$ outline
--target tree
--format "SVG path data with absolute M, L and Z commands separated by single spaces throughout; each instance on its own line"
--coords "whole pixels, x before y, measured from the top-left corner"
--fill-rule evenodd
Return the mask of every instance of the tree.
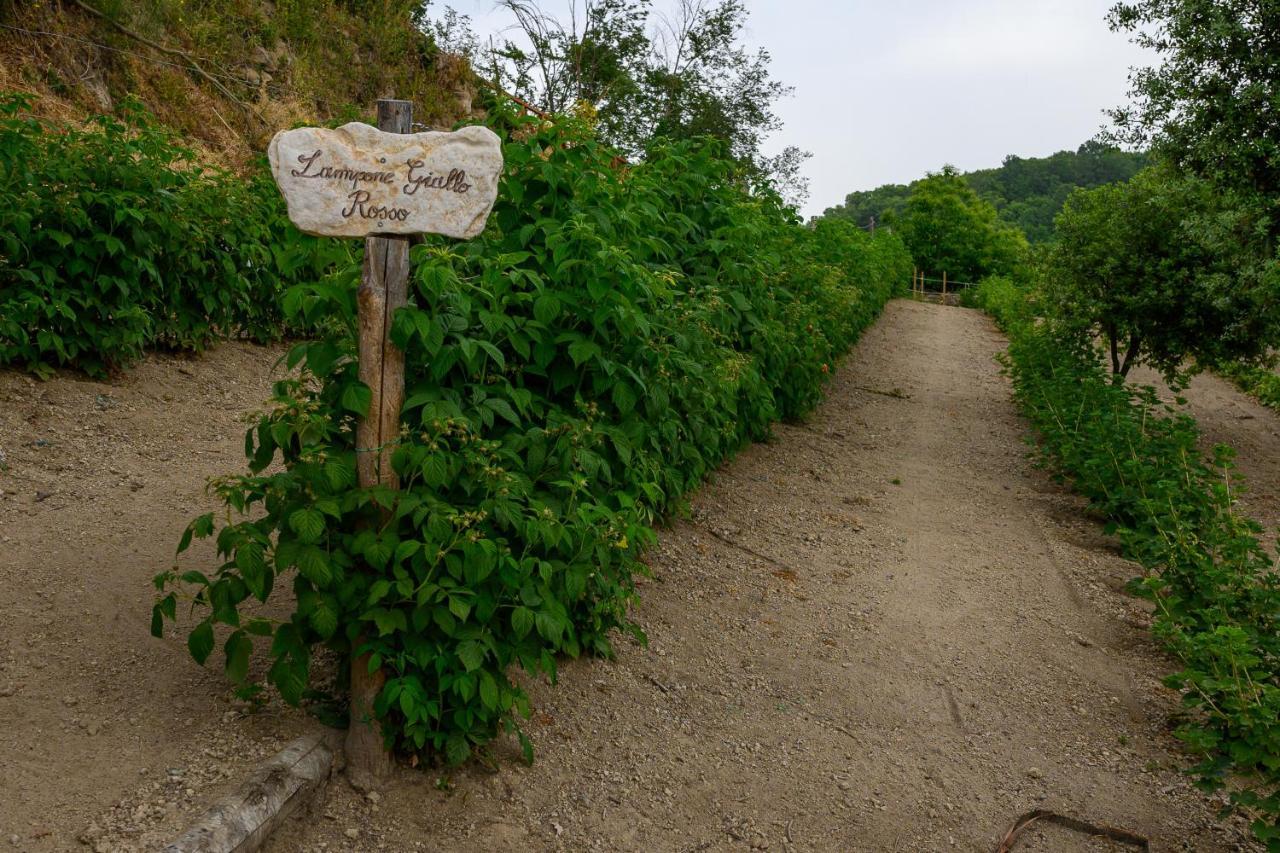
M 999 221 L 994 207 L 980 198 L 953 166 L 947 166 L 913 185 L 911 193 L 897 227 L 916 263 L 929 273 L 940 274 L 945 272 L 954 280 L 975 282 L 990 274 L 1012 274 L 1027 248 L 1025 237 L 1016 229 Z
M 1247 243 L 1239 232 L 1249 227 L 1249 214 L 1225 206 L 1207 181 L 1183 178 L 1170 170 L 1150 168 L 1130 181 L 1072 193 L 1056 222 L 1057 241 L 1049 259 L 1045 288 L 1050 316 L 1062 334 L 1088 347 L 1097 335 L 1108 345 L 1113 373 L 1125 377 L 1136 363 L 1147 363 L 1172 380 L 1185 371 L 1189 357 L 1205 365 L 1226 359 L 1257 359 L 1280 327 L 1280 275 L 1250 273 Z
M 1074 151 L 1061 151 L 1044 158 L 1026 158 L 1008 155 L 999 167 L 963 173 L 965 180 L 980 196 L 995 207 L 1001 220 L 1020 229 L 1031 243 L 1047 243 L 1053 238 L 1053 221 L 1070 192 L 1078 186 L 1089 187 L 1129 179 L 1145 165 L 1146 156 L 1141 153 L 1128 152 L 1101 142 L 1089 141 Z M 866 228 L 873 215 L 879 223 L 888 223 L 903 212 L 912 187 L 904 185 L 884 185 L 874 190 L 848 194 L 843 205 L 827 209 L 824 215 L 847 218 Z
M 1221 192 L 1239 196 L 1239 202 L 1254 205 L 1266 234 L 1268 254 L 1273 254 L 1280 231 L 1280 48 L 1280 1 L 1272 0 L 1138 0 L 1116 4 L 1108 17 L 1113 30 L 1131 32 L 1136 43 L 1157 52 L 1164 60 L 1159 67 L 1136 70 L 1130 76 L 1132 105 L 1111 111 L 1117 138 L 1140 145 L 1148 145 L 1180 171 L 1207 181 Z
M 585 102 L 594 116 L 600 138 L 632 157 L 642 157 L 657 139 L 677 140 L 708 136 L 724 141 L 733 157 L 746 167 L 750 176 L 771 178 L 789 201 L 800 204 L 807 195 L 807 187 L 797 170 L 808 154 L 791 148 L 772 158 L 762 155 L 762 141 L 781 125 L 772 105 L 791 90 L 771 77 L 767 50 L 750 51 L 740 43 L 748 14 L 742 0 L 680 0 L 674 15 L 653 16 L 648 0 L 573 0 L 566 21 L 541 10 L 534 0 L 503 0 L 502 5 L 515 16 L 519 35 L 489 52 L 488 71 L 517 95 L 551 113 L 566 112 Z

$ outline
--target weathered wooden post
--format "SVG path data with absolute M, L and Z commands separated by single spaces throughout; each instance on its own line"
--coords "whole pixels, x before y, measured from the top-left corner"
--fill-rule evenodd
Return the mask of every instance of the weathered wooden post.
M 358 487 L 399 486 L 391 460 L 400 436 L 400 414 L 405 392 L 405 356 L 389 339 L 394 313 L 407 303 L 410 235 L 432 232 L 466 240 L 481 233 L 495 200 L 503 163 L 500 139 L 489 129 L 472 125 L 453 132 L 412 133 L 412 105 L 407 101 L 387 99 L 377 103 L 378 127 L 353 122 L 336 129 L 300 128 L 275 134 L 268 151 L 274 175 L 287 203 L 290 219 L 304 232 L 323 236 L 362 237 L 366 240 L 362 281 L 358 291 L 358 378 L 371 391 L 368 413 L 358 421 L 355 438 Z M 350 661 L 350 726 L 346 740 L 347 778 L 359 790 L 375 788 L 392 770 L 392 759 L 373 709 L 386 677 L 381 670 L 370 671 L 370 654 L 357 654 L 365 639 L 359 636 Z
M 399 416 L 404 397 L 404 354 L 390 342 L 389 334 L 395 310 L 407 303 L 409 236 L 368 236 L 366 240 L 362 280 L 357 293 L 359 379 L 372 390 L 368 414 L 357 423 L 357 483 L 362 489 L 380 484 L 396 490 L 399 481 L 390 459 L 400 429 Z M 370 672 L 370 653 L 356 655 L 354 649 L 350 665 L 350 721 L 345 748 L 348 780 L 361 791 L 374 788 L 391 773 L 392 761 L 372 707 L 386 680 L 381 668 Z M 378 130 L 406 135 L 412 127 L 412 103 L 399 100 L 378 100 L 377 105 Z

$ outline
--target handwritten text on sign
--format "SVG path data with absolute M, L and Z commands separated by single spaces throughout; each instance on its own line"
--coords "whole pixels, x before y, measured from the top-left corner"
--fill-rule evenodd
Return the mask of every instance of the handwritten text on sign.
M 373 234 L 441 233 L 456 238 L 472 238 L 482 231 L 495 200 L 503 162 L 499 137 L 487 128 L 472 126 L 450 133 L 392 134 L 361 123 L 350 123 L 336 129 L 302 128 L 280 132 L 273 138 L 268 152 L 275 179 L 285 198 L 290 218 L 303 232 L 324 236 L 361 237 Z

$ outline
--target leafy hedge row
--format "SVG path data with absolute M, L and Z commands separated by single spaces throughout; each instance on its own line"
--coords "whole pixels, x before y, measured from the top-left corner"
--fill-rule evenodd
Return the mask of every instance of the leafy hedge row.
M 226 173 L 200 168 L 166 131 L 150 124 L 137 104 L 125 105 L 121 118 L 100 117 L 84 129 L 53 129 L 28 115 L 33 101 L 26 95 L 0 93 L 0 365 L 15 364 L 45 376 L 58 366 L 73 366 L 97 376 L 135 360 L 148 345 L 200 350 L 217 337 L 244 335 L 259 340 L 278 338 L 283 330 L 279 299 L 287 285 L 312 278 L 349 252 L 339 243 L 308 238 L 289 227 L 279 195 L 265 173 L 250 182 Z
M 1208 458 L 1198 449 L 1199 430 L 1191 417 L 1159 401 L 1153 388 L 1131 386 L 1105 372 L 1099 352 L 1073 349 L 1036 322 L 1025 294 L 1009 288 L 1005 281 L 984 282 L 977 297 L 1010 335 L 1007 365 L 1019 404 L 1039 435 L 1038 453 L 1044 465 L 1069 481 L 1107 521 L 1128 555 L 1146 570 L 1131 586 L 1155 605 L 1154 633 L 1180 661 L 1182 668 L 1165 682 L 1181 692 L 1191 716 L 1178 733 L 1199 759 L 1193 770 L 1203 788 L 1211 791 L 1231 783 L 1235 802 L 1251 811 L 1255 835 L 1273 850 L 1280 850 L 1280 583 L 1273 561 L 1259 540 L 1260 525 L 1236 512 L 1235 502 L 1243 489 L 1228 448 L 1219 445 Z
M 557 655 L 609 654 L 615 628 L 642 636 L 626 616 L 641 551 L 655 539 L 653 524 L 743 444 L 767 436 L 772 420 L 798 417 L 817 401 L 828 372 L 909 274 L 910 258 L 893 234 L 866 235 L 850 223 L 824 222 L 806 229 L 764 187 L 749 193 L 733 163 L 713 143 L 666 144 L 638 165 L 620 165 L 584 124 L 541 124 L 494 112 L 494 126 L 505 139 L 506 171 L 488 229 L 471 243 L 415 246 L 410 304 L 394 318 L 392 337 L 406 352 L 407 396 L 394 461 L 403 489 L 355 488 L 354 424 L 370 397 L 356 377 L 354 303 L 357 268 L 289 291 L 285 306 L 304 322 L 328 325 L 334 333 L 296 346 L 290 356 L 303 378 L 276 386 L 276 408 L 248 433 L 251 474 L 221 479 L 217 493 L 242 516 L 216 532 L 224 564 L 209 576 L 193 571 L 160 575 L 154 630 L 174 615 L 180 591 L 194 589 L 203 618 L 188 642 L 197 660 L 210 656 L 218 623 L 232 630 L 224 643 L 228 675 L 242 682 L 256 636 L 272 658 L 269 680 L 293 703 L 305 697 L 313 646 L 328 645 L 347 660 L 367 649 L 388 677 L 376 707 L 397 747 L 459 761 L 530 711 L 514 669 L 555 678 Z M 240 611 L 283 581 L 292 584 L 298 606 L 289 621 L 276 624 Z M 215 531 L 212 515 L 195 520 L 182 544 Z
M 1280 410 L 1280 375 L 1273 369 L 1261 366 L 1246 364 L 1242 362 L 1230 362 L 1214 366 L 1214 371 L 1227 378 L 1243 391 L 1252 396 L 1262 404 L 1270 408 Z

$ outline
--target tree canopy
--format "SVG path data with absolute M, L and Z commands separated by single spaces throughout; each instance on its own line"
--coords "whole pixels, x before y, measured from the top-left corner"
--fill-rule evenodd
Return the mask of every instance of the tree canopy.
M 1222 209 L 1209 182 L 1180 176 L 1172 170 L 1151 168 L 1129 181 L 1072 193 L 1057 220 L 1057 239 L 1044 278 L 1046 308 L 1065 336 L 1074 337 L 1085 347 L 1099 334 L 1108 345 L 1113 372 L 1125 376 L 1136 363 L 1147 363 L 1173 379 L 1192 358 L 1202 364 L 1259 357 L 1280 328 L 1280 277 L 1240 275 L 1246 250 L 1236 234 L 1248 220 L 1237 211 Z
M 1117 3 L 1108 17 L 1113 29 L 1133 33 L 1133 41 L 1158 53 L 1161 65 L 1134 71 L 1130 77 L 1132 104 L 1112 111 L 1116 138 L 1135 144 L 1149 146 L 1181 172 L 1193 175 L 1258 207 L 1272 245 L 1280 232 L 1280 84 L 1280 2 L 1276 0 L 1141 0 Z
M 982 199 L 953 167 L 948 166 L 912 185 L 912 191 L 897 222 L 897 228 L 917 264 L 928 273 L 938 275 L 945 272 L 954 280 L 976 282 L 987 275 L 1012 273 L 1027 250 L 1026 240 L 1016 228 L 1000 221 L 993 206 Z
M 995 207 L 1001 220 L 1022 230 L 1032 243 L 1049 242 L 1053 235 L 1053 220 L 1072 190 L 1078 187 L 1091 187 L 1129 179 L 1145 164 L 1146 155 L 1123 151 L 1113 146 L 1090 141 L 1073 151 L 1062 151 L 1045 158 L 1026 158 L 1008 155 L 1001 166 L 962 174 L 966 182 L 984 199 Z M 889 184 L 869 191 L 850 193 L 843 204 L 827 210 L 824 215 L 846 218 L 866 227 L 874 216 L 878 222 L 892 222 L 905 208 L 912 186 Z
M 773 157 L 763 155 L 762 142 L 781 125 L 773 105 L 792 90 L 771 77 L 769 52 L 745 48 L 742 38 L 748 16 L 743 0 L 680 0 L 673 15 L 654 15 L 648 0 L 573 0 L 566 21 L 551 15 L 532 0 L 501 0 L 518 22 L 516 34 L 495 48 L 479 64 L 520 97 L 551 113 L 564 113 L 585 106 L 595 120 L 600 138 L 630 156 L 642 156 L 656 139 L 679 140 L 705 136 L 722 140 L 733 157 L 755 174 L 771 178 L 789 202 L 799 205 L 807 196 L 807 186 L 798 169 L 808 154 L 792 147 Z

